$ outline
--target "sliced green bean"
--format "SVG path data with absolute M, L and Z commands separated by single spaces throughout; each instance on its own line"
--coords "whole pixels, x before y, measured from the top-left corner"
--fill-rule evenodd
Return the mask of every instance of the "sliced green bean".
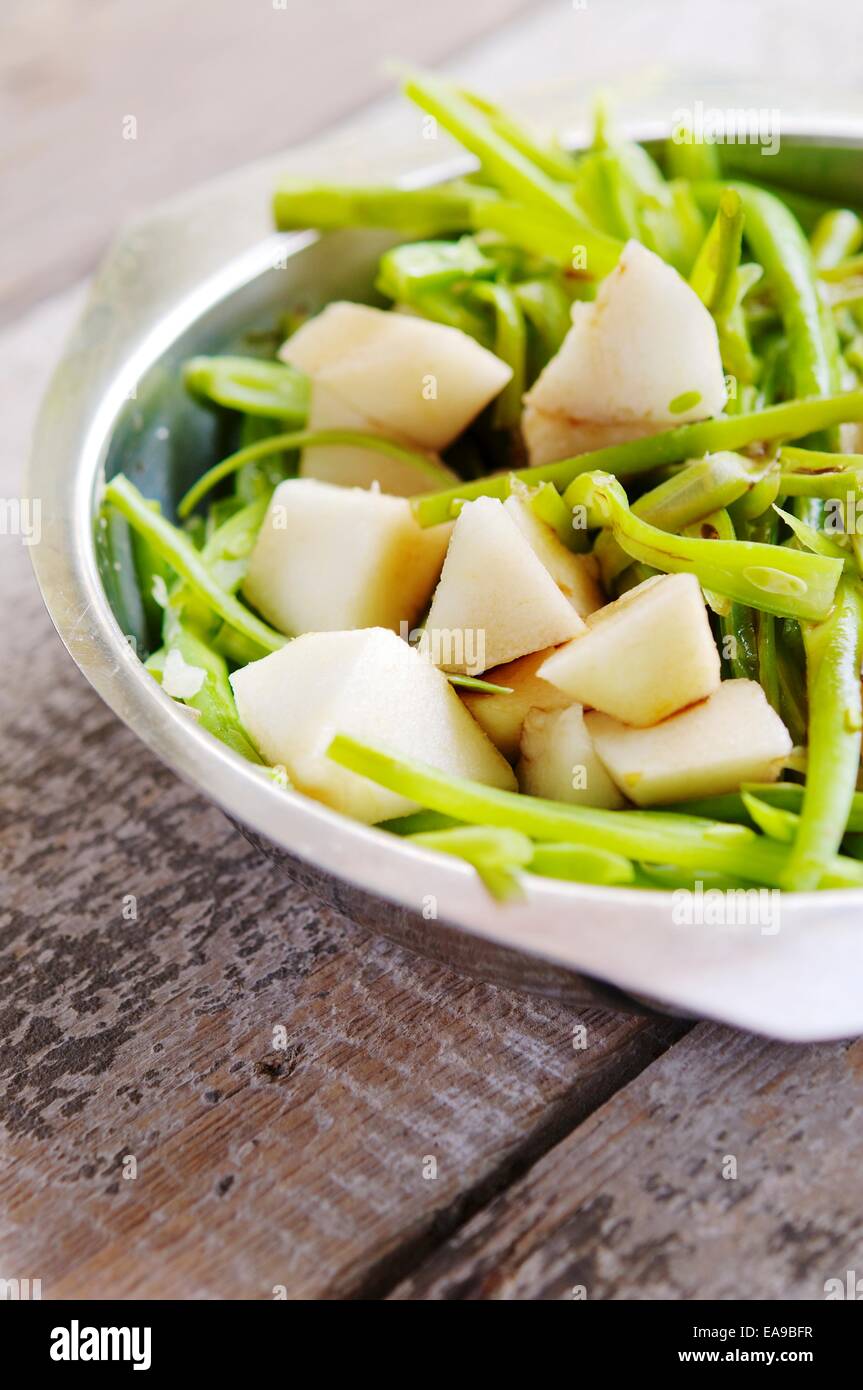
M 132 527 L 147 539 L 176 573 L 208 607 L 241 633 L 268 651 L 279 650 L 288 639 L 260 619 L 234 597 L 219 586 L 199 552 L 183 533 L 160 514 L 154 511 L 133 484 L 123 474 L 118 474 L 106 485 L 105 498 L 125 516 Z
M 388 186 L 334 185 L 299 179 L 282 181 L 273 198 L 273 213 L 277 229 L 284 230 L 311 227 L 332 230 L 348 227 L 382 227 L 409 233 L 431 235 L 469 230 L 472 225 L 472 208 L 481 200 L 496 198 L 496 194 L 474 183 L 454 182 L 428 188 L 407 190 Z
M 570 234 L 571 247 L 586 246 L 589 274 L 600 277 L 615 265 L 622 248 L 620 242 L 597 231 L 580 213 L 570 187 L 551 178 L 504 137 L 485 113 L 479 110 L 463 97 L 454 85 L 431 75 L 417 73 L 408 76 L 402 86 L 405 94 L 436 119 L 469 151 L 479 159 L 485 176 L 509 197 L 553 216 Z
M 779 886 L 787 867 L 789 851 L 748 828 L 662 812 L 614 811 L 562 804 L 493 788 L 445 773 L 417 761 L 398 756 L 377 745 L 365 744 L 345 734 L 336 734 L 327 753 L 337 763 L 430 809 L 466 822 L 518 830 L 533 839 L 584 845 L 645 862 L 728 873 L 768 886 Z M 824 873 L 825 886 L 855 886 L 863 884 L 863 865 L 836 855 Z
M 583 883 L 614 885 L 634 883 L 635 869 L 631 861 L 624 856 L 595 848 L 566 844 L 546 843 L 533 845 L 533 856 L 527 867 L 530 873 L 546 877 Z
M 497 357 L 510 367 L 513 376 L 495 400 L 493 408 L 493 420 L 496 428 L 511 429 L 519 425 L 522 409 L 522 397 L 526 387 L 527 332 L 524 314 L 513 290 L 504 284 L 479 282 L 472 286 L 474 296 L 491 305 L 494 311 L 496 324 L 494 350 Z
M 826 213 L 818 220 L 810 239 L 811 252 L 816 267 L 822 274 L 835 268 L 852 256 L 863 244 L 863 222 L 856 213 L 848 209 L 838 208 Z
M 537 467 L 516 471 L 516 478 L 535 485 L 548 480 L 562 491 L 582 474 L 600 469 L 629 479 L 664 465 L 722 450 L 739 450 L 760 442 L 797 439 L 844 422 L 863 420 L 863 388 L 824 397 L 784 402 L 750 413 L 705 420 Z M 412 506 L 420 524 L 426 527 L 451 518 L 462 503 L 480 496 L 507 497 L 510 489 L 510 474 L 500 474 L 413 499 Z
M 345 445 L 368 449 L 411 464 L 430 477 L 442 477 L 442 469 L 425 454 L 408 448 L 398 442 L 368 433 L 349 430 L 320 430 L 316 431 L 300 431 L 276 435 L 240 450 L 219 462 L 202 475 L 180 500 L 177 511 L 181 519 L 189 516 L 205 495 L 226 478 L 250 462 L 288 450 L 333 445 Z
M 574 507 L 584 507 L 589 525 L 609 525 L 618 543 L 631 557 L 664 572 L 692 572 L 704 588 L 778 616 L 823 619 L 829 612 L 843 567 L 840 561 L 779 546 L 746 541 L 704 540 L 682 537 L 662 531 L 633 514 L 620 483 L 609 474 L 585 474 L 567 492 L 567 501 Z
M 308 412 L 311 387 L 307 376 L 288 364 L 247 357 L 225 356 L 199 356 L 188 360 L 183 367 L 183 380 L 187 389 L 195 396 L 247 414 L 282 420 L 296 426 L 304 425 Z
M 514 870 L 526 867 L 533 857 L 534 849 L 530 839 L 520 832 L 507 828 L 473 825 L 413 833 L 407 837 L 410 843 L 460 858 L 472 865 L 492 895 L 499 900 L 506 901 L 520 895 L 520 887 Z
M 822 623 L 805 626 L 803 632 L 806 649 L 809 708 L 807 775 L 798 831 L 783 878 L 783 887 L 799 890 L 817 888 L 827 863 L 839 848 L 849 820 L 860 764 L 863 705 L 861 698 L 861 659 L 863 655 L 863 598 L 858 580 L 842 582 L 834 609 Z
M 646 492 L 632 504 L 632 513 L 664 531 L 677 532 L 727 506 L 749 491 L 764 475 L 766 465 L 727 450 L 691 462 L 654 488 Z M 597 540 L 595 549 L 606 588 L 630 562 L 631 558 L 618 544 L 611 533 L 603 532 Z
M 227 666 L 223 658 L 174 611 L 166 619 L 165 646 L 147 662 L 147 668 L 161 679 L 165 659 L 170 651 L 177 650 L 187 665 L 204 671 L 204 680 L 198 692 L 183 702 L 199 712 L 201 726 L 252 763 L 260 764 L 262 760 L 241 725 L 228 678 Z

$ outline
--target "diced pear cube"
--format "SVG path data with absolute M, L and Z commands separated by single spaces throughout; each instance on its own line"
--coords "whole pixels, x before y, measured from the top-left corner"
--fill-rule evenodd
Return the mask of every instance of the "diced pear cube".
M 302 453 L 299 470 L 300 475 L 341 486 L 377 487 L 389 495 L 408 497 L 457 483 L 457 476 L 443 464 L 436 454 L 428 453 L 429 462 L 437 468 L 436 476 L 408 461 L 356 446 L 331 444 L 306 448 Z M 393 433 L 344 402 L 318 380 L 313 380 L 307 430 L 351 430 L 393 438 Z M 409 441 L 400 440 L 409 448 L 418 448 Z
M 585 631 L 548 659 L 538 673 L 587 707 L 598 709 L 626 723 L 641 727 L 653 725 L 684 707 L 710 695 L 720 684 L 720 662 L 699 583 L 691 574 L 655 575 L 589 616 Z
M 521 741 L 521 757 L 516 769 L 520 790 L 529 795 L 565 802 L 614 809 L 624 806 L 625 801 L 597 754 L 585 721 L 583 707 L 575 702 L 564 709 L 550 710 L 531 709 L 525 718 Z
M 572 309 L 573 325 L 555 357 L 547 365 L 526 398 L 529 406 L 576 421 L 663 421 L 669 426 L 718 414 L 726 402 L 726 389 L 715 322 L 698 296 L 674 268 L 636 241 L 629 241 L 616 266 L 604 280 L 593 303 L 576 302 Z
M 592 556 L 575 553 L 565 546 L 551 526 L 538 517 L 526 500 L 512 494 L 503 504 L 562 593 L 581 617 L 585 618 L 605 604 L 605 598 L 598 581 L 597 565 Z
M 581 618 L 562 593 L 503 504 L 497 499 L 482 497 L 465 505 L 457 518 L 437 589 L 425 624 L 430 651 L 444 668 L 472 674 L 566 640 L 585 628 Z M 463 649 L 461 655 L 454 649 L 460 644 Z
M 378 626 L 398 631 L 403 622 L 410 629 L 425 608 L 442 568 L 452 522 L 423 530 L 415 521 L 408 500 L 368 490 L 335 486 L 310 479 L 288 479 L 277 486 L 252 553 L 243 591 L 246 598 L 273 626 L 290 635 Z
M 356 819 L 369 824 L 418 809 L 413 802 L 343 768 L 327 757 L 328 746 L 337 731 L 380 744 L 446 772 L 509 790 L 516 786 L 512 770 L 468 713 L 443 674 L 388 629 L 375 628 L 353 632 L 310 633 L 287 644 L 284 648 L 235 672 L 231 678 L 240 719 L 262 756 L 272 765 L 283 764 L 295 788 Z
M 439 450 L 451 443 L 510 380 L 512 371 L 505 363 L 460 330 L 424 319 L 348 302 L 335 302 L 301 327 L 280 349 L 281 358 L 304 371 L 367 418 L 426 449 Z
M 465 689 L 460 692 L 463 701 L 473 716 L 499 750 L 511 763 L 519 757 L 522 728 L 528 711 L 535 708 L 542 710 L 560 709 L 571 703 L 570 697 L 537 675 L 537 670 L 554 649 L 548 648 L 512 661 L 487 672 L 484 678 L 490 682 L 511 689 L 509 694 L 486 693 Z
M 744 781 L 774 781 L 792 748 L 791 737 L 757 682 L 739 679 L 724 681 L 710 697 L 650 728 L 635 729 L 598 712 L 588 713 L 585 721 L 598 753 L 620 790 L 639 806 L 651 806 L 736 791 Z

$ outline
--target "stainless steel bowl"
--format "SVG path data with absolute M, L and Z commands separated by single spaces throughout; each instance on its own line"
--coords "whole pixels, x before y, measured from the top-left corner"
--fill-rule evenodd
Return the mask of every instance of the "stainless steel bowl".
M 26 490 L 42 505 L 42 542 L 32 551 L 39 584 L 56 628 L 80 668 L 110 706 L 161 759 L 218 805 L 261 849 L 340 912 L 409 947 L 494 983 L 549 996 L 568 1004 L 595 1003 L 628 1010 L 652 1008 L 721 1019 L 780 1037 L 802 1039 L 844 1036 L 863 1031 L 863 950 L 859 925 L 863 893 L 833 893 L 790 896 L 783 904 L 781 932 L 768 937 L 755 928 L 721 930 L 676 924 L 670 894 L 535 881 L 522 902 L 505 908 L 491 901 L 468 867 L 355 823 L 300 795 L 282 789 L 193 724 L 144 671 L 128 639 L 116 583 L 109 603 L 93 524 L 103 478 L 121 468 L 169 510 L 193 478 L 219 454 L 218 423 L 178 387 L 177 364 L 193 353 L 225 350 L 240 343 L 249 329 L 271 329 L 279 313 L 296 303 L 340 297 L 368 298 L 375 259 L 392 238 L 374 233 L 273 235 L 203 278 L 192 229 L 180 218 L 167 241 L 141 224 L 122 237 L 97 278 L 92 297 L 58 367 L 40 415 Z M 770 161 L 744 145 L 733 150 L 733 164 L 781 182 L 791 168 L 798 187 L 840 201 L 863 203 L 863 131 L 785 133 L 781 153 Z M 462 164 L 449 163 L 413 181 L 430 182 L 464 172 Z M 206 264 L 218 264 L 218 240 L 210 230 Z

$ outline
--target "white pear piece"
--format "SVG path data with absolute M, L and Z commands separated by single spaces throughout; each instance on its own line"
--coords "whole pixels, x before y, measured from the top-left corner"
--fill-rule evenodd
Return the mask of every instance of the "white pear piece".
M 555 648 L 546 648 L 487 671 L 483 679 L 510 689 L 508 694 L 490 693 L 465 689 L 459 692 L 467 708 L 501 753 L 512 763 L 518 758 L 523 724 L 528 711 L 533 709 L 548 710 L 564 708 L 571 703 L 569 696 L 537 675 L 537 670 Z
M 575 702 L 564 709 L 550 710 L 531 709 L 525 718 L 521 741 L 521 757 L 516 769 L 520 790 L 526 794 L 558 801 L 615 809 L 625 805 L 625 799 L 600 760 L 585 722 L 583 707 Z
M 323 312 L 303 325 L 280 349 L 280 357 L 306 373 L 385 432 L 390 432 L 435 452 L 450 444 L 511 379 L 511 368 L 469 336 L 456 329 L 423 319 L 342 301 L 330 304 Z
M 511 790 L 516 786 L 512 770 L 468 713 L 444 675 L 388 629 L 374 628 L 362 631 L 307 634 L 287 644 L 284 648 L 235 672 L 231 678 L 240 719 L 262 756 L 271 764 L 284 766 L 295 788 L 358 820 L 369 824 L 417 809 L 413 802 L 339 766 L 327 757 L 327 749 L 337 731 L 384 746 L 446 772 Z
M 656 575 L 624 593 L 621 597 L 590 615 L 584 632 L 554 654 L 538 669 L 541 677 L 559 686 L 573 699 L 634 726 L 646 727 L 711 694 L 720 684 L 720 660 L 712 634 L 701 588 L 694 576 L 688 574 Z
M 650 728 L 634 729 L 599 712 L 587 713 L 585 721 L 598 754 L 621 791 L 639 806 L 649 806 L 736 791 L 743 781 L 774 781 L 793 746 L 790 735 L 757 682 L 737 679 L 723 682 L 709 698 Z
M 629 241 L 617 265 L 602 282 L 595 302 L 575 302 L 572 310 L 573 324 L 557 354 L 547 365 L 525 399 L 527 406 L 547 416 L 560 417 L 560 439 L 555 439 L 548 421 L 528 417 L 527 430 L 531 462 L 539 462 L 541 455 L 559 447 L 567 425 L 576 430 L 591 422 L 633 425 L 639 435 L 719 414 L 725 405 L 726 389 L 715 322 L 697 295 L 676 270 L 636 241 Z M 598 446 L 589 436 L 570 437 L 568 445 Z
M 473 674 L 534 651 L 565 641 L 584 629 L 584 623 L 554 581 L 503 504 L 497 499 L 482 497 L 465 505 L 457 517 L 439 581 L 426 622 L 426 641 L 434 660 L 446 669 Z
M 504 503 L 504 507 L 516 523 L 533 550 L 563 594 L 583 619 L 604 605 L 605 597 L 599 584 L 597 566 L 593 556 L 573 553 L 560 539 L 553 528 L 536 515 L 529 503 L 518 495 L 511 495 Z
M 407 497 L 457 484 L 458 476 L 445 466 L 436 454 L 428 453 L 429 463 L 434 465 L 436 471 L 432 472 L 410 462 L 360 447 L 332 444 L 303 449 L 299 469 L 299 475 L 342 486 L 376 487 L 390 495 Z M 352 430 L 394 438 L 393 433 L 347 404 L 320 382 L 313 380 L 307 430 Z M 418 449 L 410 440 L 396 440 L 409 448 Z
M 541 410 L 533 405 L 527 405 L 522 414 L 521 427 L 531 467 L 554 462 L 659 432 L 668 427 L 665 421 L 577 421 Z
M 423 529 L 415 522 L 408 500 L 362 489 L 335 486 L 310 479 L 288 479 L 276 488 L 253 550 L 243 588 L 244 595 L 272 625 L 289 635 L 377 626 L 399 630 L 402 622 L 411 628 L 427 604 L 441 569 L 453 523 Z

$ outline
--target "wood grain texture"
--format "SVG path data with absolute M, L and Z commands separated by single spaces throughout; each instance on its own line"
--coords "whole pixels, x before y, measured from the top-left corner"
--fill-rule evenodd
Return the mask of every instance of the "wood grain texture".
M 707 1024 L 699 1026 L 619 1093 L 452 1238 L 392 1294 L 397 1299 L 569 1300 L 580 1285 L 588 1300 L 823 1299 L 826 1281 L 863 1268 L 863 1176 L 857 1157 L 863 1101 L 863 1042 L 805 1048 L 767 1043 Z
M 18 537 L 0 537 L 4 674 L 0 687 L 0 1034 L 0 1278 L 41 1277 L 45 1297 L 269 1298 L 280 1284 L 290 1296 L 342 1296 L 385 1289 L 442 1236 L 660 1052 L 680 1029 L 595 1012 L 585 1015 L 587 1048 L 573 1049 L 573 1016 L 554 1006 L 471 982 L 360 932 L 289 883 L 216 812 L 151 758 L 89 690 L 50 629 Z M 5 422 L 7 460 L 19 451 L 46 367 L 45 345 L 63 337 L 74 303 L 49 304 L 0 340 L 0 369 L 17 409 Z M 423 1159 L 437 1160 L 437 1178 L 423 1177 Z M 122 1176 L 126 1157 L 137 1160 L 137 1178 Z

